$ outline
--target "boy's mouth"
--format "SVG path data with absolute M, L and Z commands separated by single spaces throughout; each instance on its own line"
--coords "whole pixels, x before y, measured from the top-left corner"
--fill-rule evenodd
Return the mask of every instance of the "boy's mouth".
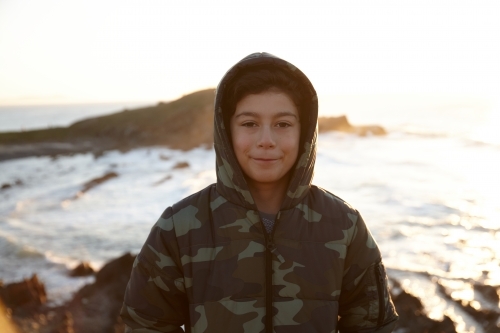
M 267 158 L 253 157 L 254 160 L 263 161 L 274 161 L 279 159 L 277 158 Z

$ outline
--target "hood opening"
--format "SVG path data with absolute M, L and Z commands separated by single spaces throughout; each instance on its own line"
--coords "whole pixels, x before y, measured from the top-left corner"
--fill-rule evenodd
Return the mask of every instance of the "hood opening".
M 308 78 L 296 67 L 284 60 L 267 53 L 255 53 L 246 57 L 229 69 L 220 82 L 216 90 L 214 122 L 214 143 L 216 154 L 217 182 L 217 190 L 228 200 L 251 209 L 257 209 L 248 188 L 244 175 L 237 161 L 233 150 L 229 122 L 237 101 L 249 94 L 267 91 L 273 84 L 269 82 L 260 86 L 259 82 L 250 80 L 250 90 L 247 86 L 244 90 L 250 92 L 243 95 L 233 89 L 233 83 L 240 78 L 256 71 L 268 71 L 282 73 L 287 77 L 292 77 L 295 83 L 287 82 L 284 93 L 291 94 L 297 91 L 303 98 L 297 98 L 290 96 L 294 102 L 301 100 L 299 108 L 301 126 L 300 143 L 298 157 L 291 171 L 291 176 L 286 195 L 281 209 L 286 209 L 296 204 L 307 192 L 310 186 L 314 168 L 317 125 L 318 102 L 315 90 Z

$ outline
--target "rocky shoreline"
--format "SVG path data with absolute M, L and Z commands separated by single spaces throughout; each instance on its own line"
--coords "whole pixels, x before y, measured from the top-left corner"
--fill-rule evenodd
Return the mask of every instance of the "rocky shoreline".
M 138 147 L 162 146 L 174 149 L 189 150 L 193 148 L 202 146 L 211 147 L 213 143 L 213 109 L 214 89 L 200 91 L 184 96 L 178 100 L 167 103 L 160 102 L 156 105 L 132 110 L 127 110 L 104 116 L 91 118 L 79 121 L 67 127 L 54 128 L 17 132 L 8 132 L 0 133 L 0 162 L 5 160 L 35 156 L 46 156 L 71 155 L 81 153 L 92 153 L 97 157 L 107 151 L 114 150 L 127 151 Z M 341 131 L 362 136 L 373 135 L 386 135 L 385 129 L 378 125 L 364 126 L 352 126 L 345 115 L 337 117 L 319 117 L 319 132 L 332 131 Z
M 107 263 L 96 274 L 84 264 L 67 273 L 72 276 L 79 276 L 87 274 L 95 274 L 95 282 L 84 286 L 73 295 L 72 299 L 60 306 L 48 306 L 47 297 L 43 283 L 35 275 L 30 279 L 6 285 L 0 284 L 0 332 L 17 333 L 123 333 L 125 328 L 119 316 L 125 290 L 135 257 L 128 252 L 122 256 Z M 391 295 L 400 318 L 394 332 L 404 333 L 450 333 L 457 332 L 453 321 L 445 315 L 442 321 L 437 321 L 429 318 L 420 299 L 407 292 L 396 279 L 389 277 L 392 286 Z M 481 325 L 483 332 L 490 333 L 500 332 L 497 322 L 500 315 L 500 311 L 478 309 L 462 301 L 458 304 Z M 482 286 L 478 285 L 477 290 L 493 302 L 499 303 L 500 287 Z M 444 295 L 453 299 L 440 283 L 436 282 Z

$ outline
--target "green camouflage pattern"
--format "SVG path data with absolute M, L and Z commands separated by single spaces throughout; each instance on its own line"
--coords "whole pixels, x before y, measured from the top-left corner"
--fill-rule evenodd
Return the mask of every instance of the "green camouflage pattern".
M 218 110 L 215 115 L 215 138 L 217 182 L 167 208 L 153 227 L 134 264 L 121 313 L 129 332 L 137 333 L 156 332 L 230 333 L 367 332 L 391 332 L 397 316 L 388 292 L 387 279 L 377 245 L 358 211 L 336 196 L 321 188 L 311 185 L 315 156 L 317 109 L 317 99 L 311 112 L 315 115 L 305 139 L 284 201 L 271 235 L 267 234 L 247 185 L 235 158 Z M 260 53 L 247 58 L 231 69 L 240 68 L 248 61 L 254 65 L 264 61 L 283 66 L 297 74 L 301 71 L 284 61 L 269 55 Z M 214 110 L 220 109 L 220 96 L 224 81 L 219 86 Z M 266 276 L 272 282 L 270 290 L 266 284 Z

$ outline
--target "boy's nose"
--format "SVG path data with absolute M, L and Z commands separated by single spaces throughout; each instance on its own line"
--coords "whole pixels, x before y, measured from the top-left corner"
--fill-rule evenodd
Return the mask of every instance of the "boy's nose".
M 258 146 L 264 148 L 271 148 L 275 146 L 276 145 L 271 127 L 265 126 L 261 129 L 259 137 Z

